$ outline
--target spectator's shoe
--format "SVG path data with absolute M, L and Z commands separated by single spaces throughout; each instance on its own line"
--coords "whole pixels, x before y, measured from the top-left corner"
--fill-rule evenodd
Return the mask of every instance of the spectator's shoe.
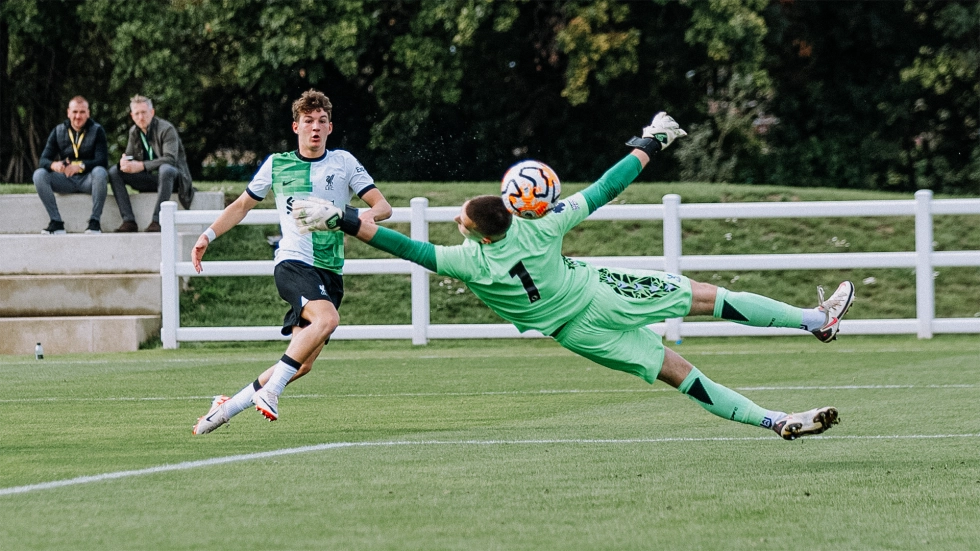
M 272 393 L 265 386 L 254 393 L 252 397 L 252 402 L 256 405 L 256 410 L 263 414 L 270 421 L 274 421 L 278 419 L 278 395 Z
M 826 314 L 826 321 L 822 327 L 812 332 L 820 341 L 827 343 L 836 340 L 840 322 L 843 317 L 847 312 L 854 299 L 854 287 L 851 282 L 846 281 L 841 283 L 833 295 L 825 300 L 823 288 L 818 285 L 818 297 L 819 305 L 817 309 Z
M 50 235 L 62 234 L 66 234 L 64 223 L 63 221 L 57 221 L 51 220 L 48 225 L 46 229 L 41 230 L 41 234 Z
M 206 415 L 199 418 L 193 429 L 193 435 L 199 435 L 209 433 L 228 422 L 229 418 L 223 405 L 226 402 L 230 399 L 228 396 L 220 395 L 214 397 L 211 407 Z
M 138 232 L 138 227 L 135 221 L 130 221 L 126 220 L 114 231 L 117 233 L 133 233 Z
M 838 411 L 833 407 L 822 407 L 800 413 L 790 414 L 782 420 L 773 426 L 773 430 L 783 438 L 787 440 L 793 440 L 801 436 L 820 434 L 839 422 Z
M 94 219 L 90 219 L 88 223 L 88 228 L 83 232 L 86 234 L 102 234 L 100 223 L 99 221 Z
M 151 221 L 151 223 L 146 227 L 144 231 L 150 233 L 161 233 L 161 227 L 159 222 L 155 221 Z

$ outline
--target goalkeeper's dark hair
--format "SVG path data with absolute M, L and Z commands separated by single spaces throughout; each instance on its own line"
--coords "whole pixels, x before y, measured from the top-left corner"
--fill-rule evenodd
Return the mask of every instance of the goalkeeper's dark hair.
M 327 113 L 328 121 L 332 122 L 332 105 L 328 97 L 320 91 L 314 89 L 310 89 L 302 94 L 292 105 L 292 113 L 294 122 L 298 122 L 303 114 L 311 113 L 317 110 L 322 109 Z
M 507 209 L 499 195 L 483 195 L 469 200 L 466 209 L 466 214 L 474 224 L 476 230 L 485 237 L 496 237 L 504 235 L 510 227 L 513 216 Z

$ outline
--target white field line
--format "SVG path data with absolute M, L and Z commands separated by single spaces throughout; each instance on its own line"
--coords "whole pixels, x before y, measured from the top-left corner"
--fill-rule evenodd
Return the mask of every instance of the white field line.
M 60 360 L 50 356 L 42 362 L 46 367 L 70 367 L 74 365 L 98 365 L 115 364 L 138 365 L 227 363 L 227 360 L 211 356 L 186 358 L 130 358 L 87 360 L 83 359 Z M 675 350 L 687 357 L 709 356 L 772 355 L 792 355 L 823 354 L 827 350 L 805 350 L 799 349 L 777 350 L 767 350 L 763 353 L 756 350 L 699 350 L 680 347 Z M 472 359 L 472 355 L 466 352 L 418 355 L 411 351 L 403 351 L 385 352 L 385 360 L 405 360 Z M 935 353 L 937 349 L 929 348 L 912 348 L 890 347 L 878 349 L 851 349 L 834 347 L 834 355 L 848 354 Z M 500 359 L 519 358 L 553 357 L 571 355 L 571 353 L 556 345 L 553 350 L 536 351 L 535 353 L 519 354 L 496 353 L 495 357 Z M 325 353 L 319 361 L 326 363 L 336 361 L 377 361 L 377 356 L 366 356 L 362 353 L 353 354 L 348 351 L 340 351 L 336 354 Z M 2 367 L 39 366 L 39 362 L 31 357 L 22 356 L 17 359 L 9 359 L 0 355 Z M 265 362 L 276 363 L 276 353 L 260 356 L 233 356 L 235 363 L 250 362 Z
M 287 394 L 288 399 L 338 399 L 383 398 L 446 397 L 500 396 L 521 395 L 598 394 L 634 394 L 668 392 L 677 392 L 672 388 L 659 387 L 642 389 L 549 389 L 522 391 L 448 392 L 414 393 L 374 393 L 352 394 Z M 844 385 L 822 386 L 755 386 L 731 387 L 738 391 L 813 391 L 854 390 L 905 390 L 928 389 L 972 389 L 980 386 L 972 384 L 948 384 L 946 385 Z M 195 396 L 117 397 L 74 398 L 70 397 L 43 397 L 8 399 L 0 399 L 0 403 L 107 402 L 121 402 L 201 400 L 211 400 L 213 395 Z
M 167 464 L 141 469 L 113 472 L 15 487 L 0 488 L 0 496 L 29 493 L 38 491 L 152 474 L 180 471 L 255 460 L 343 448 L 409 446 L 487 446 L 510 445 L 613 445 L 724 442 L 743 442 L 772 440 L 774 436 L 754 437 L 655 438 L 651 439 L 558 439 L 524 440 L 393 441 L 373 442 L 351 442 L 329 443 L 230 456 L 171 464 Z M 807 440 L 896 440 L 978 438 L 980 434 L 936 434 L 932 435 L 873 435 L 811 436 Z

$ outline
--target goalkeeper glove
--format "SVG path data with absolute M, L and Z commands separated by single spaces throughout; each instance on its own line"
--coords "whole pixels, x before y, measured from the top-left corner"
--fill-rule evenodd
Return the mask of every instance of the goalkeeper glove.
M 627 145 L 642 150 L 649 156 L 667 147 L 677 138 L 688 135 L 679 125 L 675 120 L 664 112 L 659 112 L 654 117 L 650 125 L 643 128 L 642 137 L 634 137 L 625 144 Z
M 295 220 L 300 233 L 305 234 L 317 231 L 335 231 L 340 230 L 351 235 L 357 234 L 361 224 L 357 214 L 357 210 L 349 206 L 342 210 L 329 201 L 315 197 L 295 200 L 292 204 L 292 215 Z

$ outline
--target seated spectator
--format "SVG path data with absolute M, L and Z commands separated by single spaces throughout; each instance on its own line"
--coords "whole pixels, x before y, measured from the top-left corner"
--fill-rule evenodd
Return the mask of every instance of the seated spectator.
M 106 135 L 102 126 L 90 119 L 89 103 L 83 96 L 76 96 L 70 100 L 67 111 L 68 119 L 51 131 L 39 160 L 39 167 L 33 174 L 33 182 L 50 219 L 49 225 L 43 230 L 42 234 L 66 234 L 65 226 L 57 205 L 55 193 L 86 193 L 92 195 L 93 206 L 86 233 L 101 233 L 100 219 L 107 193 L 107 172 L 108 152 Z
M 116 232 L 137 232 L 138 228 L 126 187 L 128 185 L 140 192 L 157 192 L 157 199 L 151 220 L 145 232 L 160 232 L 159 215 L 161 204 L 170 199 L 173 192 L 177 192 L 179 201 L 185 209 L 189 208 L 195 193 L 184 149 L 176 129 L 171 123 L 156 117 L 151 100 L 145 96 L 137 95 L 130 99 L 131 117 L 135 123 L 130 129 L 125 153 L 117 166 L 110 167 L 108 174 L 123 222 Z

